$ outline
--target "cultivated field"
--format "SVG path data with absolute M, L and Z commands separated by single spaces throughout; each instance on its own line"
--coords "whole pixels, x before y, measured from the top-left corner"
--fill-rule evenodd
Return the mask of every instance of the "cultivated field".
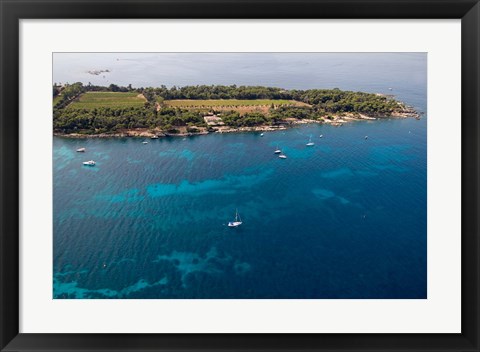
M 173 107 L 195 110 L 205 110 L 228 111 L 232 110 L 237 111 L 242 114 L 245 113 L 259 111 L 257 112 L 267 113 L 273 103 L 274 107 L 283 106 L 305 106 L 308 104 L 292 100 L 274 100 L 266 99 L 248 100 L 226 99 L 225 100 L 219 99 L 218 100 L 213 99 L 209 100 L 167 100 L 163 102 L 163 105 Z
M 217 100 L 214 99 L 210 100 L 167 100 L 163 103 L 168 106 L 186 108 L 204 108 L 227 107 L 254 106 L 271 106 L 273 103 L 275 106 L 284 105 L 299 105 L 304 104 L 299 102 L 291 100 L 270 100 L 266 99 L 254 100 L 248 100 L 226 99 L 227 100 L 219 99 Z
M 142 107 L 146 101 L 145 97 L 141 94 L 128 92 L 86 92 L 80 96 L 80 98 L 68 105 L 68 108 L 79 109 L 91 109 L 105 107 L 115 108 L 136 107 Z

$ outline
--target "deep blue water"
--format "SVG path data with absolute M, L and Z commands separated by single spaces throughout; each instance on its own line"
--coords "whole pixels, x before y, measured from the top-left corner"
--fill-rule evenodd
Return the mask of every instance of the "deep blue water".
M 349 123 L 342 126 L 308 125 L 271 133 L 241 133 L 152 140 L 145 146 L 140 139 L 74 139 L 54 138 L 54 219 L 53 294 L 55 298 L 427 298 L 427 118 L 426 114 L 420 119 L 392 119 Z M 387 92 L 393 85 L 396 97 L 426 113 L 426 79 L 382 83 L 382 68 L 377 68 L 378 76 L 351 77 L 351 89 L 364 83 L 366 91 Z M 244 222 L 240 228 L 232 229 L 227 227 L 237 208 Z M 337 68 L 337 73 L 344 89 L 348 89 L 348 71 Z M 289 157 L 285 160 L 279 159 L 272 153 L 278 145 Z M 82 160 L 97 160 L 96 167 L 83 167 Z M 417 75 L 426 74 L 426 64 L 413 70 Z M 74 152 L 79 146 L 88 148 L 86 154 Z M 305 147 L 310 135 L 315 143 L 314 147 Z M 403 58 L 405 67 L 416 68 Z

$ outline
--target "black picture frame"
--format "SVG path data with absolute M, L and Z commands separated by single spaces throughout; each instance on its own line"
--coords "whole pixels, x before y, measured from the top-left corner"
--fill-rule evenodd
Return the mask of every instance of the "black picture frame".
M 479 247 L 478 228 L 480 112 L 479 107 L 480 6 L 477 0 L 247 0 L 138 0 L 111 1 L 67 0 L 0 0 L 1 22 L 1 33 L 0 157 L 0 200 L 1 249 L 0 276 L 0 347 L 2 351 L 188 351 L 198 350 L 235 351 L 267 350 L 290 351 L 369 351 L 373 350 L 400 351 L 479 351 Z M 19 100 L 19 19 L 50 19 L 115 18 L 129 19 L 174 18 L 301 18 L 359 18 L 382 19 L 419 18 L 461 19 L 462 131 L 462 235 L 461 334 L 27 334 L 19 333 Z

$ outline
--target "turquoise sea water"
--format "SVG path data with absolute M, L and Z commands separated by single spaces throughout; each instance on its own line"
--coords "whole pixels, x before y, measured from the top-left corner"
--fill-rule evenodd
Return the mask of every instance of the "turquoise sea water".
M 427 114 L 420 119 L 390 119 L 349 123 L 339 127 L 324 125 L 306 125 L 272 133 L 213 134 L 186 138 L 165 138 L 142 144 L 143 139 L 76 139 L 54 138 L 53 154 L 54 164 L 54 218 L 53 297 L 61 298 L 427 298 L 427 186 Z M 386 92 L 393 84 L 396 97 L 426 113 L 426 82 L 381 83 L 382 68 L 378 68 L 379 76 L 371 78 L 369 91 Z M 241 227 L 233 229 L 225 225 L 233 219 L 237 208 L 244 222 Z M 278 146 L 289 156 L 283 161 L 272 153 Z M 83 167 L 82 162 L 92 158 L 98 163 L 95 167 Z M 352 78 L 351 87 L 364 83 L 365 78 Z M 341 68 L 336 71 L 343 83 L 348 80 Z M 80 146 L 88 149 L 86 153 L 75 153 Z M 305 146 L 311 135 L 314 147 Z

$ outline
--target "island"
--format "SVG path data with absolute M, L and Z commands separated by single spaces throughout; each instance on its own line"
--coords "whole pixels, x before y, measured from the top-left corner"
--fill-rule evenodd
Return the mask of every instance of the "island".
M 308 123 L 323 123 L 338 126 L 350 121 L 359 120 L 373 120 L 392 117 L 408 118 L 407 117 L 419 118 L 420 114 L 411 107 L 395 99 L 393 95 L 346 91 L 337 88 L 331 89 L 289 90 L 275 87 L 249 86 L 200 85 L 168 88 L 164 86 L 143 88 L 123 87 L 112 84 L 107 87 L 78 82 L 71 84 L 53 84 L 53 133 L 60 136 L 75 137 L 145 137 L 156 138 L 166 136 L 181 136 L 201 134 L 252 131 L 272 131 L 285 129 L 292 125 Z

